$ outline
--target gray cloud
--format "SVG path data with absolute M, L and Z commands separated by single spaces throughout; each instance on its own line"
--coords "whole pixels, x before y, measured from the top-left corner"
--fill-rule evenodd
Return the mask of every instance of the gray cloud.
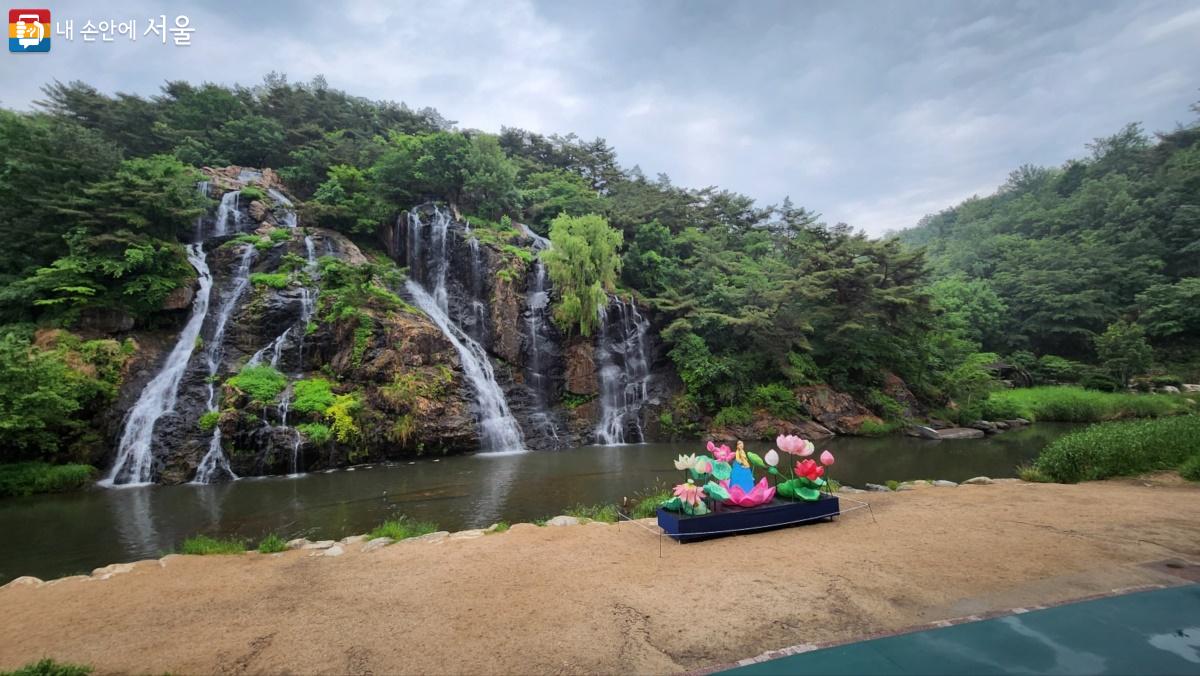
M 48 79 L 82 79 L 106 90 L 152 94 L 168 78 L 251 84 L 273 69 L 303 80 L 322 73 L 332 85 L 361 95 L 435 107 L 464 126 L 494 131 L 505 125 L 607 138 L 619 151 L 622 163 L 669 174 L 676 183 L 690 186 L 721 185 L 772 204 L 789 194 L 795 202 L 874 233 L 902 227 L 973 194 L 990 192 L 1020 163 L 1056 164 L 1083 152 L 1083 143 L 1136 120 L 1155 131 L 1191 119 L 1186 107 L 1199 96 L 1200 8 L 1193 2 L 1056 2 L 1052 3 L 882 2 L 474 2 L 214 3 L 185 11 L 151 0 L 118 3 L 70 2 L 52 5 L 56 19 L 87 20 L 138 18 L 186 11 L 196 29 L 192 47 L 165 46 L 147 39 L 107 44 L 57 41 L 50 55 L 9 56 L 0 75 L 0 98 L 8 107 L 27 108 Z

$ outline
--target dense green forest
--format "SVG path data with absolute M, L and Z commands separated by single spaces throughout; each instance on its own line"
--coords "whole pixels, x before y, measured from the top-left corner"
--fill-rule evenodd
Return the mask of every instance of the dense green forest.
M 43 440 L 71 429 L 112 397 L 114 374 L 104 368 L 121 343 L 63 341 L 31 347 L 37 327 L 75 328 L 94 313 L 119 313 L 138 327 L 159 324 L 163 299 L 195 274 L 183 253 L 198 216 L 213 204 L 196 190 L 200 165 L 273 167 L 303 203 L 301 220 L 365 240 L 401 210 L 428 199 L 451 201 L 477 223 L 521 221 L 555 241 L 548 265 L 559 291 L 555 315 L 567 332 L 588 333 L 599 293 L 628 293 L 653 310 L 685 391 L 673 404 L 679 422 L 711 416 L 734 424 L 758 408 L 795 416 L 794 387 L 821 382 L 854 394 L 886 419 L 897 417 L 900 406 L 880 390 L 886 374 L 896 374 L 930 407 L 979 400 L 998 384 L 991 366 L 1002 359 L 1026 371 L 1035 382 L 1075 382 L 1111 389 L 1150 372 L 1169 382 L 1197 374 L 1193 342 L 1200 328 L 1200 129 L 1194 124 L 1151 139 L 1133 125 L 1092 145 L 1092 157 L 1051 169 L 1023 167 L 993 196 L 970 200 L 894 237 L 875 239 L 788 201 L 770 207 L 718 187 L 686 188 L 620 164 L 607 142 L 503 128 L 499 135 L 459 128 L 436 111 L 354 97 L 316 81 L 295 84 L 273 74 L 255 88 L 169 82 L 157 96 L 106 95 L 83 83 L 51 83 L 34 113 L 0 112 L 0 247 L 0 320 L 6 324 L 0 351 L 0 444 L 15 457 L 70 453 Z
M 1047 380 L 1082 382 L 1110 389 L 1158 366 L 1160 385 L 1197 376 L 1196 336 L 1200 335 L 1200 143 L 1200 129 L 1194 124 L 1151 138 L 1135 123 L 1089 145 L 1090 155 L 1055 168 L 1024 166 L 1016 170 L 993 196 L 973 198 L 924 220 L 898 237 L 909 246 L 924 248 L 934 281 L 930 288 L 941 307 L 963 313 L 972 341 Z

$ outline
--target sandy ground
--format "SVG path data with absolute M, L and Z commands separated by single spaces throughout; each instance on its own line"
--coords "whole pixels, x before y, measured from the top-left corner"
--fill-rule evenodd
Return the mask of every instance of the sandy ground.
M 0 671 L 46 656 L 94 665 L 100 672 L 438 674 L 481 673 L 659 673 L 703 669 L 790 645 L 840 640 L 993 610 L 1057 602 L 1141 585 L 1183 582 L 1142 565 L 1167 559 L 1200 562 L 1200 488 L 1166 476 L 1071 486 L 1015 483 L 858 495 L 873 505 L 830 523 L 684 545 L 660 540 L 638 525 L 515 526 L 505 534 L 402 543 L 366 554 L 355 544 L 341 557 L 310 556 L 308 551 L 147 561 L 107 579 L 75 577 L 40 585 L 11 584 L 0 590 Z

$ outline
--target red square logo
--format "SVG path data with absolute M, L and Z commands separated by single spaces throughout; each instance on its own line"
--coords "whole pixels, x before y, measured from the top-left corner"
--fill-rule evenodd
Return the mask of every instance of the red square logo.
M 50 24 L 50 10 L 46 9 L 9 9 L 9 24 L 15 24 L 22 20 L 28 22 L 32 19 L 38 22 Z

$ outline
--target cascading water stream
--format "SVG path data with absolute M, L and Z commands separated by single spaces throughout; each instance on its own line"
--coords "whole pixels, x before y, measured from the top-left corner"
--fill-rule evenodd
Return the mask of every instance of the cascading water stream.
M 524 441 L 519 427 L 495 378 L 494 371 L 486 351 L 450 318 L 446 276 L 450 263 L 447 244 L 450 215 L 438 208 L 429 226 L 431 265 L 429 277 L 432 288 L 424 286 L 417 273 L 420 259 L 422 232 L 425 227 L 416 213 L 409 213 L 408 247 L 410 278 L 406 287 L 414 302 L 439 328 L 458 352 L 464 373 L 475 394 L 482 450 L 486 453 L 502 453 L 525 452 Z
M 208 312 L 212 284 L 212 280 L 202 245 L 198 243 L 187 246 L 188 260 L 197 271 L 199 288 L 193 300 L 191 315 L 161 370 L 142 391 L 137 401 L 130 411 L 118 447 L 117 456 L 110 474 L 100 483 L 107 486 L 149 483 L 153 477 L 153 459 L 152 446 L 154 426 L 160 417 L 174 407 L 180 383 L 191 357 Z
M 644 442 L 645 438 L 641 418 L 641 408 L 646 399 L 650 375 L 646 350 L 646 340 L 649 324 L 640 314 L 635 303 L 613 298 L 608 306 L 599 309 L 600 329 L 597 360 L 599 368 L 601 419 L 595 430 L 596 444 L 607 445 Z
M 282 361 L 285 348 L 294 331 L 298 330 L 297 346 L 299 367 L 303 370 L 303 357 L 304 339 L 308 324 L 315 311 L 315 295 L 306 285 L 298 289 L 300 296 L 301 311 L 298 322 L 288 327 L 270 343 L 252 355 L 248 364 L 253 365 L 261 364 L 269 353 L 269 365 L 277 369 Z M 287 419 L 293 394 L 290 384 L 280 395 L 280 402 L 277 408 L 279 415 L 279 426 L 271 426 L 264 417 L 264 425 L 268 430 L 283 429 L 291 433 L 291 450 L 290 475 L 294 476 L 299 474 L 299 452 L 302 441 L 302 436 L 299 430 L 288 425 Z M 286 208 L 283 219 L 285 227 L 295 229 L 298 224 L 292 202 L 280 192 L 272 188 L 267 191 L 275 201 Z M 310 234 L 304 237 L 306 256 L 305 272 L 314 279 L 317 273 L 317 259 L 315 253 L 315 243 Z M 292 374 L 293 380 L 303 374 Z
M 240 223 L 240 213 L 238 209 L 238 202 L 241 191 L 229 191 L 222 195 L 214 220 L 213 236 L 223 236 L 228 234 L 231 219 L 235 230 Z
M 558 441 L 558 425 L 549 410 L 548 402 L 550 395 L 550 378 L 544 360 L 545 347 L 542 343 L 544 329 L 549 326 L 550 311 L 549 292 L 546 269 L 539 257 L 534 263 L 533 280 L 529 285 L 526 300 L 529 315 L 528 324 L 528 336 L 526 360 L 526 382 L 533 395 L 534 412 L 530 416 L 530 421 L 543 438 Z
M 233 283 L 219 309 L 212 337 L 205 351 L 208 376 L 207 380 L 208 396 L 206 407 L 207 412 L 217 412 L 217 391 L 214 381 L 220 367 L 225 330 L 229 319 L 235 310 L 240 299 L 249 284 L 249 273 L 251 264 L 256 253 L 256 247 L 249 245 L 243 245 L 243 252 L 234 276 Z M 193 483 L 206 484 L 225 475 L 232 479 L 237 479 L 236 474 L 232 470 L 222 448 L 220 427 L 216 426 L 213 431 L 207 452 L 199 464 Z

